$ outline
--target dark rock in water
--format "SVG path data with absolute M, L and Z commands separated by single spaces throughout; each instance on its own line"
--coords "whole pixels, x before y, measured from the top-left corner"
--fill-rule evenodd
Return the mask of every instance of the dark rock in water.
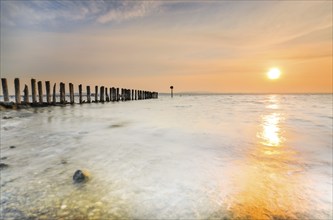
M 16 109 L 16 104 L 13 102 L 0 102 L 0 106 L 6 109 Z
M 3 119 L 12 119 L 14 117 L 8 116 L 4 116 Z
M 6 157 L 1 157 L 0 159 L 2 160 L 6 160 L 8 158 Z
M 88 181 L 89 177 L 89 175 L 87 171 L 84 171 L 79 170 L 75 171 L 75 172 L 73 176 L 73 179 L 74 183 L 82 183 Z
M 0 170 L 4 169 L 8 167 L 10 166 L 4 163 L 0 163 Z
M 16 146 L 11 146 L 8 148 L 12 149 L 16 148 Z

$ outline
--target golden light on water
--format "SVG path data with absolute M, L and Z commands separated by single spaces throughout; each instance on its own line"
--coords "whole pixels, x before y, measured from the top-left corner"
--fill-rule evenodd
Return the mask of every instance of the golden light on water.
M 305 181 L 303 177 L 303 168 L 295 165 L 299 163 L 299 159 L 296 152 L 289 147 L 285 145 L 286 138 L 282 135 L 285 133 L 282 126 L 284 118 L 283 113 L 278 109 L 279 101 L 276 96 L 270 96 L 266 108 L 272 109 L 268 113 L 261 116 L 261 121 L 258 127 L 259 128 L 256 135 L 257 139 L 257 143 L 248 153 L 248 157 L 235 164 L 237 171 L 234 175 L 235 194 L 232 198 L 231 205 L 229 210 L 235 219 L 297 219 L 299 213 L 305 213 L 308 208 L 306 201 L 306 196 L 301 186 Z M 274 105 L 274 109 L 269 107 Z
M 257 134 L 257 137 L 261 139 L 261 143 L 266 146 L 278 146 L 281 144 L 282 138 L 280 135 L 280 130 L 279 123 L 281 119 L 281 118 L 280 114 L 276 113 L 274 113 L 267 115 L 263 116 L 263 120 L 262 125 L 263 130 Z

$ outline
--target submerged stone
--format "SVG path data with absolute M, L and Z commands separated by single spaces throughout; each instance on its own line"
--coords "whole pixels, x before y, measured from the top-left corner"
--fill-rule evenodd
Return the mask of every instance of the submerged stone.
M 0 170 L 4 169 L 8 167 L 9 167 L 9 165 L 4 163 L 0 163 Z
M 89 177 L 89 173 L 87 171 L 77 170 L 76 170 L 73 176 L 73 179 L 74 183 L 82 183 L 88 181 Z

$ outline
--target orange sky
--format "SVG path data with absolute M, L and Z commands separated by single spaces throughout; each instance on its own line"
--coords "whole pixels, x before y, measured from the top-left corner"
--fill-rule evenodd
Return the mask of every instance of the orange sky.
M 235 2 L 231 1 L 209 2 L 175 2 L 161 1 L 147 2 L 143 1 L 131 2 L 43 1 L 1 1 L 1 77 L 7 77 L 10 88 L 15 77 L 21 77 L 22 83 L 28 83 L 31 77 L 41 80 L 50 80 L 54 82 L 71 82 L 75 84 L 112 86 L 168 92 L 170 84 L 175 87 L 175 92 L 276 93 L 286 92 L 290 93 L 317 92 L 332 93 L 332 1 L 257 1 Z M 273 81 L 267 79 L 266 74 L 271 67 L 278 67 L 283 72 L 280 79 Z

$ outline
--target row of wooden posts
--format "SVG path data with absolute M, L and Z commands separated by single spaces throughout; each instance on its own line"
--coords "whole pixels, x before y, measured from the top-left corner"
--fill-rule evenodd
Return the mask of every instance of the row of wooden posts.
M 82 84 L 78 85 L 79 97 L 79 103 L 83 103 L 100 102 L 119 101 L 138 100 L 158 98 L 158 93 L 149 91 L 129 89 L 121 88 L 121 89 L 113 87 L 109 88 L 102 86 L 98 90 L 98 86 L 95 86 L 94 101 L 91 100 L 91 93 L 90 86 L 86 86 L 86 95 L 87 99 L 85 102 L 83 99 L 82 88 Z M 29 92 L 28 85 L 25 84 L 23 92 L 23 104 L 37 103 L 44 104 L 43 95 L 43 90 L 42 81 L 37 81 L 38 91 L 38 95 L 39 99 L 37 100 L 36 80 L 31 78 L 31 91 L 32 99 L 30 103 L 29 98 Z M 68 103 L 66 100 L 65 83 L 61 82 L 59 86 L 60 86 L 60 103 L 63 104 L 69 103 L 74 104 L 74 85 L 71 83 L 69 83 L 69 97 L 70 101 Z M 56 104 L 56 83 L 54 83 L 53 88 L 52 101 L 51 98 L 51 88 L 50 81 L 45 81 L 46 95 L 46 104 Z M 16 104 L 22 104 L 20 88 L 20 80 L 17 78 L 14 79 L 15 95 L 15 100 Z M 1 78 L 2 85 L 3 91 L 4 102 L 8 102 L 9 98 L 8 87 L 6 78 Z

